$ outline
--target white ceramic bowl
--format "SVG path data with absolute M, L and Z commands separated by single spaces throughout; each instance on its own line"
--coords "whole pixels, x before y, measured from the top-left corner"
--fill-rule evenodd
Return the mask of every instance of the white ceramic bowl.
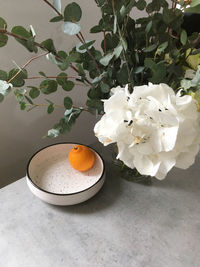
M 35 195 L 45 202 L 56 205 L 74 205 L 85 201 L 94 196 L 101 188 L 105 180 L 105 165 L 103 160 L 99 154 L 95 150 L 91 148 L 95 154 L 95 164 L 91 169 L 85 172 L 80 172 L 73 169 L 69 163 L 68 158 L 69 151 L 77 144 L 67 143 L 59 143 L 57 144 L 51 145 L 40 150 L 33 155 L 29 161 L 27 167 L 27 182 L 28 186 L 34 195 Z

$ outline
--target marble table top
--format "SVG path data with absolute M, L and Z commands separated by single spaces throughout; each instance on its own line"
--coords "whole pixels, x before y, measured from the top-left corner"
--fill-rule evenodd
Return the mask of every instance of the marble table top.
M 0 190 L 0 267 L 7 267 L 126 267 L 200 267 L 200 157 L 195 164 L 186 171 L 174 169 L 164 181 L 153 179 L 152 185 L 148 186 L 137 184 L 121 179 L 115 167 L 106 159 L 107 175 L 106 183 L 98 194 L 87 202 L 75 206 L 61 207 L 49 205 L 32 195 L 27 186 L 24 178 Z

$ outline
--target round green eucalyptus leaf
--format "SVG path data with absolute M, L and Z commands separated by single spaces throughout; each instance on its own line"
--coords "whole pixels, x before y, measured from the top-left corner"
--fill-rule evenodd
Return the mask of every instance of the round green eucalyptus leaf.
M 54 104 L 50 104 L 47 109 L 47 113 L 50 114 L 54 111 Z
M 63 83 L 67 81 L 67 74 L 63 72 L 62 72 L 57 76 L 56 80 L 59 85 L 63 85 Z
M 5 26 L 7 26 L 7 24 L 5 20 L 1 17 L 0 18 L 0 28 L 4 29 Z
M 58 84 L 62 86 L 63 90 L 67 91 L 71 91 L 73 89 L 74 85 L 75 84 L 71 81 L 68 81 L 67 78 L 67 74 L 65 73 L 61 73 L 57 76 L 57 80 L 56 78 Z
M 66 81 L 66 83 L 61 87 L 66 91 L 71 91 L 73 89 L 74 85 L 75 84 L 71 81 Z
M 80 21 L 82 15 L 82 11 L 80 7 L 77 3 L 73 2 L 69 4 L 65 7 L 64 14 L 64 19 L 65 21 L 76 22 Z
M 52 39 L 48 39 L 44 41 L 43 41 L 40 45 L 47 49 L 48 51 L 54 54 L 55 53 L 56 53 L 55 47 Z
M 27 72 L 25 69 L 19 73 L 11 82 L 11 84 L 15 87 L 20 87 L 24 85 L 25 83 L 24 79 L 28 78 L 27 77 Z M 9 80 L 20 70 L 18 69 L 13 69 L 9 71 L 8 78 Z
M 29 93 L 29 96 L 33 99 L 37 98 L 40 94 L 40 90 L 36 87 L 31 87 L 31 89 Z
M 2 33 L 0 33 L 0 47 L 2 47 L 6 45 L 8 40 L 8 36 Z M 2 18 L 0 16 L 0 28 L 3 29 L 4 29 L 5 25 L 6 27 L 7 25 L 6 21 Z
M 57 82 L 53 80 L 45 80 L 41 82 L 40 87 L 41 90 L 43 94 L 50 94 L 56 91 L 57 89 Z
M 90 33 L 98 33 L 102 31 L 103 31 L 103 27 L 100 25 L 95 25 L 97 26 L 93 26 L 90 30 Z
M 0 80 L 2 80 L 6 81 L 7 79 L 7 73 L 5 71 L 1 70 L 0 71 Z
M 21 110 L 25 110 L 26 108 L 26 103 L 25 102 L 21 102 L 20 104 L 20 108 Z
M 66 109 L 71 109 L 73 104 L 72 99 L 69 97 L 65 97 L 64 100 L 64 105 Z
M 8 40 L 8 36 L 4 34 L 0 33 L 0 47 L 2 47 L 6 45 Z
M 11 31 L 13 33 L 22 37 L 26 39 L 27 39 L 29 40 L 24 40 L 17 38 L 15 38 L 17 42 L 18 41 L 21 44 L 28 49 L 29 52 L 37 52 L 37 48 L 34 44 L 34 39 L 31 33 L 24 28 L 25 27 L 19 26 L 14 26 Z
M 27 31 L 24 27 L 20 26 L 14 26 L 11 31 L 13 33 L 21 36 L 25 38 L 29 38 L 32 37 L 31 33 Z

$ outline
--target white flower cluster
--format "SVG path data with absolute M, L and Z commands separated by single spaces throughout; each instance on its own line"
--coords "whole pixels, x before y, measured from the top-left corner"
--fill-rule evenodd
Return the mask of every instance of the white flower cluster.
M 128 167 L 137 169 L 141 174 L 154 176 L 159 179 L 163 179 L 173 166 L 180 168 L 185 169 L 194 163 L 195 157 L 199 150 L 200 138 L 200 114 L 197 110 L 195 101 L 190 95 L 181 96 L 180 93 L 175 94 L 172 88 L 165 84 L 154 85 L 150 83 L 147 85 L 135 87 L 133 93 L 130 94 L 127 86 L 124 88 L 119 87 L 111 89 L 113 94 L 108 100 L 104 100 L 104 109 L 105 113 L 100 120 L 95 126 L 94 131 L 100 142 L 106 145 L 116 142 L 118 147 L 118 158 L 124 162 Z

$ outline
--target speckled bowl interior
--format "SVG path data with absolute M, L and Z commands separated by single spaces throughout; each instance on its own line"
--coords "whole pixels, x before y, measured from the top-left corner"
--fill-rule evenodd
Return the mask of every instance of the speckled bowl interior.
M 28 164 L 27 169 L 27 181 L 30 188 L 31 189 L 34 187 L 34 191 L 42 191 L 43 195 L 46 193 L 46 197 L 48 194 L 48 200 L 50 197 L 58 199 L 59 196 L 68 196 L 68 201 L 70 196 L 80 198 L 80 195 L 86 194 L 88 189 L 88 193 L 92 189 L 94 195 L 95 187 L 100 190 L 98 183 L 103 184 L 101 180 L 104 178 L 104 163 L 102 159 L 98 153 L 93 150 L 95 154 L 95 162 L 93 167 L 89 170 L 84 172 L 80 172 L 72 168 L 68 160 L 68 156 L 69 152 L 76 144 L 66 143 L 56 144 L 45 148 L 33 155 Z M 87 193 L 87 200 L 89 196 Z M 47 199 L 41 198 L 45 201 Z M 46 201 L 50 203 L 53 201 Z M 41 197 L 36 194 L 40 199 Z M 56 202 L 51 204 L 57 204 Z M 32 190 L 31 191 L 35 194 Z

